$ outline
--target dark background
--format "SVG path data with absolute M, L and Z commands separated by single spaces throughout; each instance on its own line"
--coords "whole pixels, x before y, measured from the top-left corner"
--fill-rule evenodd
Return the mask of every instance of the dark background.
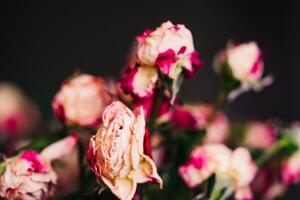
M 127 0 L 122 3 L 118 2 L 98 1 L 93 3 L 81 1 L 77 3 L 73 1 L 11 1 L 1 4 L 0 80 L 13 81 L 23 88 L 25 92 L 39 103 L 45 118 L 50 118 L 52 114 L 50 102 L 61 81 L 73 73 L 75 69 L 102 76 L 118 78 L 131 43 L 134 37 L 148 27 L 156 27 L 166 20 L 170 20 L 174 23 L 183 23 L 192 31 L 196 48 L 199 52 L 205 66 L 192 81 L 186 82 L 180 94 L 190 101 L 212 101 L 217 93 L 219 82 L 211 67 L 211 63 L 215 53 L 225 46 L 229 39 L 241 42 L 255 39 L 263 50 L 263 54 L 265 62 L 266 74 L 273 73 L 276 79 L 274 84 L 259 94 L 247 93 L 238 98 L 228 109 L 229 114 L 234 118 L 250 118 L 263 119 L 274 117 L 289 121 L 300 120 L 300 93 L 299 89 L 300 79 L 300 10 L 297 1 L 216 1 L 212 0 L 196 1 L 140 1 L 136 3 Z M 289 194 L 288 199 L 297 199 L 296 194 L 297 186 Z

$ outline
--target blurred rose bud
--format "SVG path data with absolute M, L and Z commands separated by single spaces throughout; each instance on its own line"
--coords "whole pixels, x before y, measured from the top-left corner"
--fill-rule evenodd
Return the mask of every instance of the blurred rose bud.
M 163 74 L 173 79 L 177 79 L 183 68 L 187 71 L 187 76 L 192 76 L 195 72 L 195 70 L 199 69 L 202 65 L 201 61 L 199 60 L 197 51 L 195 51 L 191 32 L 183 25 L 180 24 L 174 25 L 169 21 L 164 23 L 153 31 L 147 29 L 144 33 L 137 37 L 138 44 L 136 49 L 137 53 L 137 62 L 142 65 L 151 66 L 157 66 Z
M 122 103 L 118 101 L 115 101 L 106 108 L 102 116 L 103 123 L 96 135 L 93 136 L 90 141 L 90 146 L 87 155 L 88 162 L 98 179 L 103 181 L 117 197 L 123 200 L 128 200 L 132 199 L 136 191 L 137 183 L 156 182 L 162 187 L 162 181 L 157 172 L 156 166 L 150 157 L 144 154 L 144 145 L 145 123 L 143 109 L 140 107 L 136 108 L 133 112 Z
M 209 104 L 195 104 L 193 105 L 184 105 L 180 107 L 175 108 L 172 113 L 171 122 L 178 127 L 189 129 L 202 129 L 206 128 L 206 135 L 203 142 L 210 143 L 224 143 L 228 139 L 230 127 L 229 126 L 229 122 L 225 114 L 219 111 L 211 122 L 209 122 L 210 117 L 213 111 L 213 106 Z
M 247 147 L 258 149 L 262 149 L 263 150 L 268 148 L 272 146 L 276 141 L 276 132 L 272 126 L 270 124 L 262 122 L 251 122 L 246 128 L 245 137 L 244 142 Z
M 67 125 L 77 125 L 87 127 L 95 127 L 99 125 L 101 120 L 101 115 L 104 109 L 112 100 L 107 90 L 105 81 L 98 77 L 90 75 L 85 74 L 81 74 L 76 76 L 70 80 L 65 81 L 62 85 L 60 89 L 53 99 L 52 105 L 54 112 L 58 119 Z
M 261 51 L 255 42 L 250 42 L 246 43 L 238 44 L 234 44 L 229 45 L 225 51 L 220 55 L 218 62 L 221 68 L 227 65 L 230 69 L 219 69 L 222 70 L 230 70 L 234 78 L 242 83 L 252 84 L 260 80 L 262 76 L 264 68 L 264 64 L 262 58 L 262 53 Z
M 0 196 L 6 199 L 13 199 L 36 200 L 45 200 L 53 195 L 55 185 L 57 181 L 57 176 L 53 170 L 49 162 L 37 153 L 33 151 L 26 151 L 15 157 L 5 160 L 4 164 L 5 168 L 0 177 Z
M 36 105 L 23 94 L 21 90 L 14 85 L 9 83 L 0 83 L 0 142 L 6 141 L 6 139 L 12 139 L 24 136 L 35 129 L 40 119 L 40 114 L 38 109 Z
M 158 74 L 156 68 L 153 66 L 138 66 L 140 67 L 132 68 L 134 69 L 128 68 L 123 75 L 121 82 L 121 87 L 124 91 L 125 93 L 130 94 L 138 98 L 146 98 L 152 95 L 155 89 L 155 86 L 158 79 Z

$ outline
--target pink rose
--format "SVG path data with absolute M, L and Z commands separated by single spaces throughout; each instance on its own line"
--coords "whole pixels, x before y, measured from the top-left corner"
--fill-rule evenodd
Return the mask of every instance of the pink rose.
M 249 187 L 255 176 L 257 171 L 257 167 L 252 160 L 250 154 L 247 149 L 241 148 L 237 148 L 236 150 L 232 151 L 225 146 L 221 144 L 206 144 L 206 145 L 198 147 L 193 150 L 191 154 L 190 160 L 179 168 L 179 173 L 189 187 L 193 188 L 200 184 L 213 174 L 216 174 L 218 182 L 222 179 L 231 181 L 229 186 L 232 190 L 236 192 L 240 192 L 244 189 Z M 240 194 L 236 194 L 237 196 L 241 196 L 241 192 Z
M 194 148 L 191 154 L 189 161 L 183 165 L 179 169 L 179 173 L 187 185 L 191 188 L 193 188 L 199 185 L 218 170 L 222 168 L 227 168 L 229 159 L 231 154 L 231 152 L 228 148 L 223 145 L 215 144 L 209 144 L 207 145 L 201 146 Z
M 104 109 L 112 100 L 107 90 L 105 83 L 101 78 L 85 74 L 81 74 L 69 80 L 64 82 L 60 89 L 53 99 L 52 105 L 57 118 L 63 122 L 68 125 L 76 125 L 88 127 L 98 126 L 101 120 L 100 117 Z
M 140 98 L 145 98 L 150 96 L 153 94 L 158 77 L 157 69 L 155 67 L 151 66 L 138 66 L 140 67 L 132 68 L 134 69 L 129 68 L 126 70 L 121 81 L 121 86 L 124 91 L 128 94 L 133 94 L 133 96 Z
M 172 79 L 176 79 L 180 73 L 182 68 L 187 69 L 188 75 L 192 76 L 196 69 L 200 68 L 202 64 L 198 57 L 198 53 L 194 49 L 193 39 L 191 33 L 185 26 L 180 24 L 174 25 L 169 21 L 164 23 L 154 31 L 146 30 L 144 33 L 137 37 L 138 44 L 137 49 L 137 62 L 143 65 L 152 66 L 157 65 L 161 72 Z
M 43 200 L 47 199 L 51 196 L 53 196 L 57 181 L 59 184 L 64 183 L 63 177 L 57 176 L 56 167 L 52 168 L 53 161 L 58 160 L 62 160 L 66 156 L 70 156 L 71 152 L 76 148 L 77 140 L 77 136 L 72 135 L 51 145 L 46 148 L 39 154 L 36 152 L 31 150 L 25 151 L 17 156 L 5 160 L 2 164 L 5 170 L 0 173 L 0 196 L 6 199 L 39 200 Z M 73 178 L 77 175 L 73 172 L 69 178 Z
M 175 108 L 172 114 L 171 120 L 173 124 L 179 127 L 189 129 L 202 129 L 206 128 L 206 135 L 204 139 L 205 143 L 225 143 L 229 135 L 229 122 L 225 114 L 221 112 L 218 112 L 213 120 L 209 123 L 209 119 L 213 111 L 213 106 L 209 104 L 196 104 L 194 105 L 184 105 L 180 107 Z
M 0 142 L 6 141 L 6 139 L 11 139 L 23 136 L 27 134 L 35 128 L 38 123 L 40 118 L 40 114 L 38 109 L 34 103 L 25 96 L 19 88 L 12 84 L 8 83 L 0 83 Z
M 25 151 L 16 157 L 5 160 L 4 164 L 5 166 L 5 171 L 1 174 L 0 179 L 0 196 L 6 199 L 12 199 L 35 200 L 44 200 L 53 195 L 55 185 L 57 181 L 57 177 L 50 164 L 47 160 L 45 160 L 37 153 L 33 151 Z
M 162 188 L 162 181 L 157 172 L 156 166 L 150 157 L 144 154 L 144 146 L 145 122 L 143 110 L 141 107 L 136 108 L 133 112 L 122 103 L 118 101 L 115 101 L 105 109 L 102 116 L 103 124 L 99 129 L 96 135 L 91 138 L 90 145 L 87 155 L 88 162 L 95 175 L 105 183 L 117 197 L 123 200 L 127 200 L 132 199 L 136 191 L 137 183 L 143 183 L 151 181 L 158 182 Z
M 253 148 L 260 149 L 266 149 L 273 145 L 276 141 L 276 133 L 274 129 L 270 124 L 261 122 L 253 122 L 246 128 L 246 132 L 245 141 L 244 141 L 246 146 Z

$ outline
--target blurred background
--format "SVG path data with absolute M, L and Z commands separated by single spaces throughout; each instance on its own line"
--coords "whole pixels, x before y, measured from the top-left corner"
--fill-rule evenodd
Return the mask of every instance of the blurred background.
M 219 81 L 211 66 L 214 56 L 220 49 L 225 47 L 228 40 L 240 42 L 255 40 L 262 49 L 265 63 L 265 74 L 273 74 L 275 78 L 275 83 L 258 94 L 251 92 L 243 95 L 227 108 L 228 114 L 233 118 L 253 118 L 258 119 L 279 118 L 286 121 L 300 120 L 300 54 L 300 7 L 296 1 L 274 1 L 270 3 L 266 1 L 219 1 L 213 0 L 186 1 L 166 1 L 162 2 L 146 1 L 117 3 L 98 1 L 93 3 L 80 1 L 80 3 L 61 1 L 7 1 L 1 5 L 1 49 L 0 80 L 15 82 L 19 86 L 31 97 L 36 100 L 42 111 L 44 118 L 52 118 L 51 99 L 61 82 L 73 73 L 76 69 L 108 78 L 112 77 L 118 79 L 134 37 L 146 28 L 159 26 L 163 21 L 170 20 L 174 23 L 183 23 L 193 32 L 195 46 L 206 65 L 193 80 L 185 83 L 180 95 L 188 101 L 213 101 L 218 91 Z M 284 199 L 297 199 L 297 185 L 289 193 Z

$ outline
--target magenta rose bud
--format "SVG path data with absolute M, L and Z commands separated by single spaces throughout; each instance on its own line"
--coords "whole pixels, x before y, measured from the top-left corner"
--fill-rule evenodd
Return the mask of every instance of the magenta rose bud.
M 88 152 L 87 153 L 87 159 L 91 169 L 92 169 L 98 179 L 105 183 L 116 196 L 122 200 L 131 200 L 134 196 L 138 183 L 153 182 L 157 182 L 162 188 L 162 180 L 158 174 L 156 167 L 152 159 L 144 153 L 145 120 L 143 110 L 141 107 L 136 108 L 133 112 L 122 103 L 118 101 L 115 101 L 106 108 L 102 115 L 102 119 L 103 123 L 96 134 L 91 138 Z
M 204 140 L 205 143 L 224 143 L 227 141 L 229 134 L 229 122 L 225 114 L 221 112 L 218 112 L 212 121 L 209 124 L 209 119 L 212 114 L 213 110 L 213 106 L 209 104 L 195 104 L 193 105 L 184 105 L 180 107 L 175 108 L 172 114 L 171 120 L 173 124 L 180 128 L 189 129 L 206 129 L 206 132 Z
M 23 94 L 21 90 L 14 85 L 9 83 L 0 83 L 0 142 L 7 141 L 7 139 L 11 139 L 18 138 L 25 136 L 30 132 L 35 129 L 40 119 L 40 114 L 38 109 L 36 105 Z
M 197 69 L 201 68 L 202 62 L 199 60 L 197 51 L 195 51 L 191 32 L 182 24 L 173 25 L 170 21 L 164 23 L 154 31 L 148 30 L 136 38 L 138 42 L 137 49 L 137 62 L 141 64 L 141 65 L 154 66 L 156 65 L 162 73 L 172 79 L 177 79 L 182 69 L 186 69 L 188 77 L 192 76 Z
M 85 127 L 95 127 L 99 125 L 101 121 L 100 117 L 104 109 L 112 100 L 111 96 L 109 94 L 105 81 L 98 77 L 90 75 L 84 74 L 80 74 L 70 80 L 64 82 L 58 92 L 53 99 L 52 104 L 53 109 L 56 116 L 60 120 L 67 125 L 77 125 Z
M 57 175 L 53 170 L 49 162 L 37 153 L 33 151 L 25 151 L 16 157 L 10 158 L 4 161 L 5 168 L 0 177 L 0 196 L 6 199 L 14 199 L 37 200 L 45 200 L 52 196 L 54 191 L 55 186 L 57 181 Z

